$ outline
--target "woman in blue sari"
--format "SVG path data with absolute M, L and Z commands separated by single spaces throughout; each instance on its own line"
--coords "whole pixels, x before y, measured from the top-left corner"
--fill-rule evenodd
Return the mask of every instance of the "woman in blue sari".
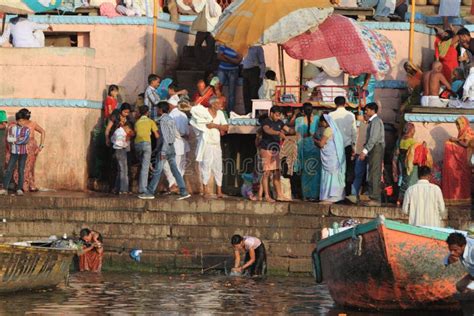
M 297 118 L 295 122 L 295 130 L 299 136 L 298 147 L 298 157 L 297 162 L 295 165 L 295 171 L 301 171 L 301 183 L 303 200 L 314 201 L 319 198 L 321 175 L 321 171 L 320 150 L 314 143 L 312 139 L 318 127 L 319 121 L 319 116 L 313 114 L 313 107 L 311 103 L 305 103 L 303 106 L 303 110 L 304 116 Z
M 345 171 L 346 167 L 345 154 L 345 150 L 342 135 L 338 129 L 336 124 L 332 118 L 327 114 L 320 117 L 320 123 L 321 131 L 315 135 L 314 143 L 321 149 L 321 160 L 322 164 L 321 179 L 320 199 L 323 204 L 331 204 L 343 200 L 345 197 Z

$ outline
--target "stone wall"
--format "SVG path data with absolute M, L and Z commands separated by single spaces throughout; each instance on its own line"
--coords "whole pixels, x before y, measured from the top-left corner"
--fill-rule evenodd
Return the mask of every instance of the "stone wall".
M 105 269 L 129 269 L 142 268 L 165 272 L 176 272 L 205 269 L 225 261 L 229 270 L 233 264 L 230 238 L 233 234 L 252 235 L 261 238 L 266 246 L 270 273 L 277 274 L 308 273 L 312 271 L 311 254 L 315 247 L 323 227 L 329 227 L 336 221 L 353 218 L 363 223 L 382 215 L 389 219 L 407 223 L 408 217 L 401 213 L 401 209 L 393 207 L 363 207 L 340 205 L 321 205 L 314 203 L 272 203 L 254 202 L 236 198 L 223 200 L 205 199 L 196 196 L 188 200 L 178 201 L 171 197 L 145 201 L 132 197 L 115 198 L 107 195 L 62 192 L 31 195 L 23 197 L 0 197 L 0 243 L 30 240 L 45 239 L 52 235 L 62 236 L 65 232 L 68 236 L 77 236 L 81 228 L 88 227 L 103 233 L 106 252 Z M 472 223 L 470 210 L 458 208 L 449 208 L 449 217 L 444 219 L 445 224 L 458 229 L 468 229 Z M 129 251 L 134 248 L 143 250 L 142 260 L 139 265 L 130 260 Z
M 98 230 L 104 235 L 108 266 L 130 267 L 133 263 L 127 255 L 131 248 L 143 249 L 142 264 L 152 266 L 162 271 L 175 271 L 205 268 L 226 260 L 228 268 L 232 266 L 230 238 L 235 233 L 258 236 L 263 240 L 267 248 L 269 266 L 271 273 L 311 273 L 311 261 L 310 256 L 320 235 L 321 228 L 329 226 L 335 221 L 341 221 L 347 218 L 356 218 L 363 222 L 371 220 L 381 213 L 391 219 L 406 221 L 407 217 L 395 208 L 363 208 L 343 206 L 326 206 L 310 203 L 281 203 L 273 204 L 252 202 L 240 199 L 218 200 L 207 200 L 197 197 L 184 201 L 176 201 L 171 198 L 162 198 L 152 201 L 144 201 L 133 198 L 111 198 L 107 196 L 92 197 L 83 195 L 73 194 L 67 197 L 58 194 L 57 196 L 4 197 L 0 199 L 0 219 L 6 219 L 4 223 L 0 222 L 0 242 L 7 242 L 45 238 L 51 235 L 77 235 L 81 228 L 88 227 Z

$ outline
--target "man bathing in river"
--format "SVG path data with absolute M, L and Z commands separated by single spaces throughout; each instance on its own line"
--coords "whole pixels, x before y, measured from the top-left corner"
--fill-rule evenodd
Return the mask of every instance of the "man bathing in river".
M 262 241 L 256 237 L 233 235 L 231 239 L 231 243 L 234 249 L 235 264 L 232 270 L 234 272 L 238 272 L 243 273 L 246 269 L 251 277 L 257 275 L 261 276 L 265 275 L 267 270 L 266 257 L 266 252 L 265 247 Z M 245 252 L 245 256 L 244 263 L 241 267 L 241 260 L 240 253 L 243 249 Z
M 443 66 L 440 61 L 435 61 L 432 65 L 432 70 L 428 71 L 423 74 L 423 95 L 421 99 L 421 105 L 428 107 L 446 107 L 447 103 L 443 102 L 439 97 L 441 85 L 450 90 L 451 86 L 448 81 L 445 77 L 442 72 Z
M 461 293 L 474 290 L 474 287 L 470 286 L 471 282 L 474 281 L 474 239 L 470 238 L 466 238 L 463 234 L 459 233 L 451 233 L 448 237 L 446 241 L 447 242 L 450 254 L 445 260 L 445 265 L 447 265 L 460 261 L 468 273 L 460 280 L 456 284 L 456 289 Z

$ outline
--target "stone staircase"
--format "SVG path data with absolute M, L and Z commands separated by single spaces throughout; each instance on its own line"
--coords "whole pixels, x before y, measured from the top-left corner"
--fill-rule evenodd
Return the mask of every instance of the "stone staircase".
M 226 265 L 229 269 L 233 264 L 230 237 L 236 233 L 260 237 L 267 247 L 269 271 L 274 274 L 307 273 L 312 272 L 311 255 L 322 228 L 347 218 L 357 218 L 363 222 L 373 219 L 379 214 L 384 214 L 388 218 L 406 221 L 406 217 L 396 208 L 362 208 L 343 206 L 328 206 L 306 203 L 281 203 L 273 204 L 247 201 L 242 199 L 208 200 L 198 197 L 179 202 L 171 197 L 148 201 L 140 200 L 134 197 L 118 198 L 102 195 L 57 194 L 53 196 L 1 197 L 0 202 L 0 242 L 8 242 L 46 238 L 52 235 L 62 236 L 65 232 L 68 236 L 77 236 L 81 228 L 89 227 L 103 233 L 106 252 L 105 268 L 126 270 L 132 267 L 147 267 L 148 270 L 166 272 L 197 271 L 217 265 L 222 268 Z M 142 261 L 138 264 L 130 260 L 128 253 L 132 248 L 143 249 Z

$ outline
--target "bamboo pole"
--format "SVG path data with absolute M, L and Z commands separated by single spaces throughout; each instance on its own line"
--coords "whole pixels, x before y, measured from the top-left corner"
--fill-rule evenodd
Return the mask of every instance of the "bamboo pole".
M 157 24 L 158 12 L 159 2 L 158 0 L 154 0 L 153 24 L 152 53 L 152 64 L 151 62 L 152 68 L 152 73 L 155 74 L 157 69 L 156 68 L 157 42 Z
M 416 0 L 411 0 L 411 6 L 410 25 L 409 44 L 409 60 L 412 64 L 413 62 L 413 56 L 414 42 L 415 28 L 415 24 L 416 4 Z

